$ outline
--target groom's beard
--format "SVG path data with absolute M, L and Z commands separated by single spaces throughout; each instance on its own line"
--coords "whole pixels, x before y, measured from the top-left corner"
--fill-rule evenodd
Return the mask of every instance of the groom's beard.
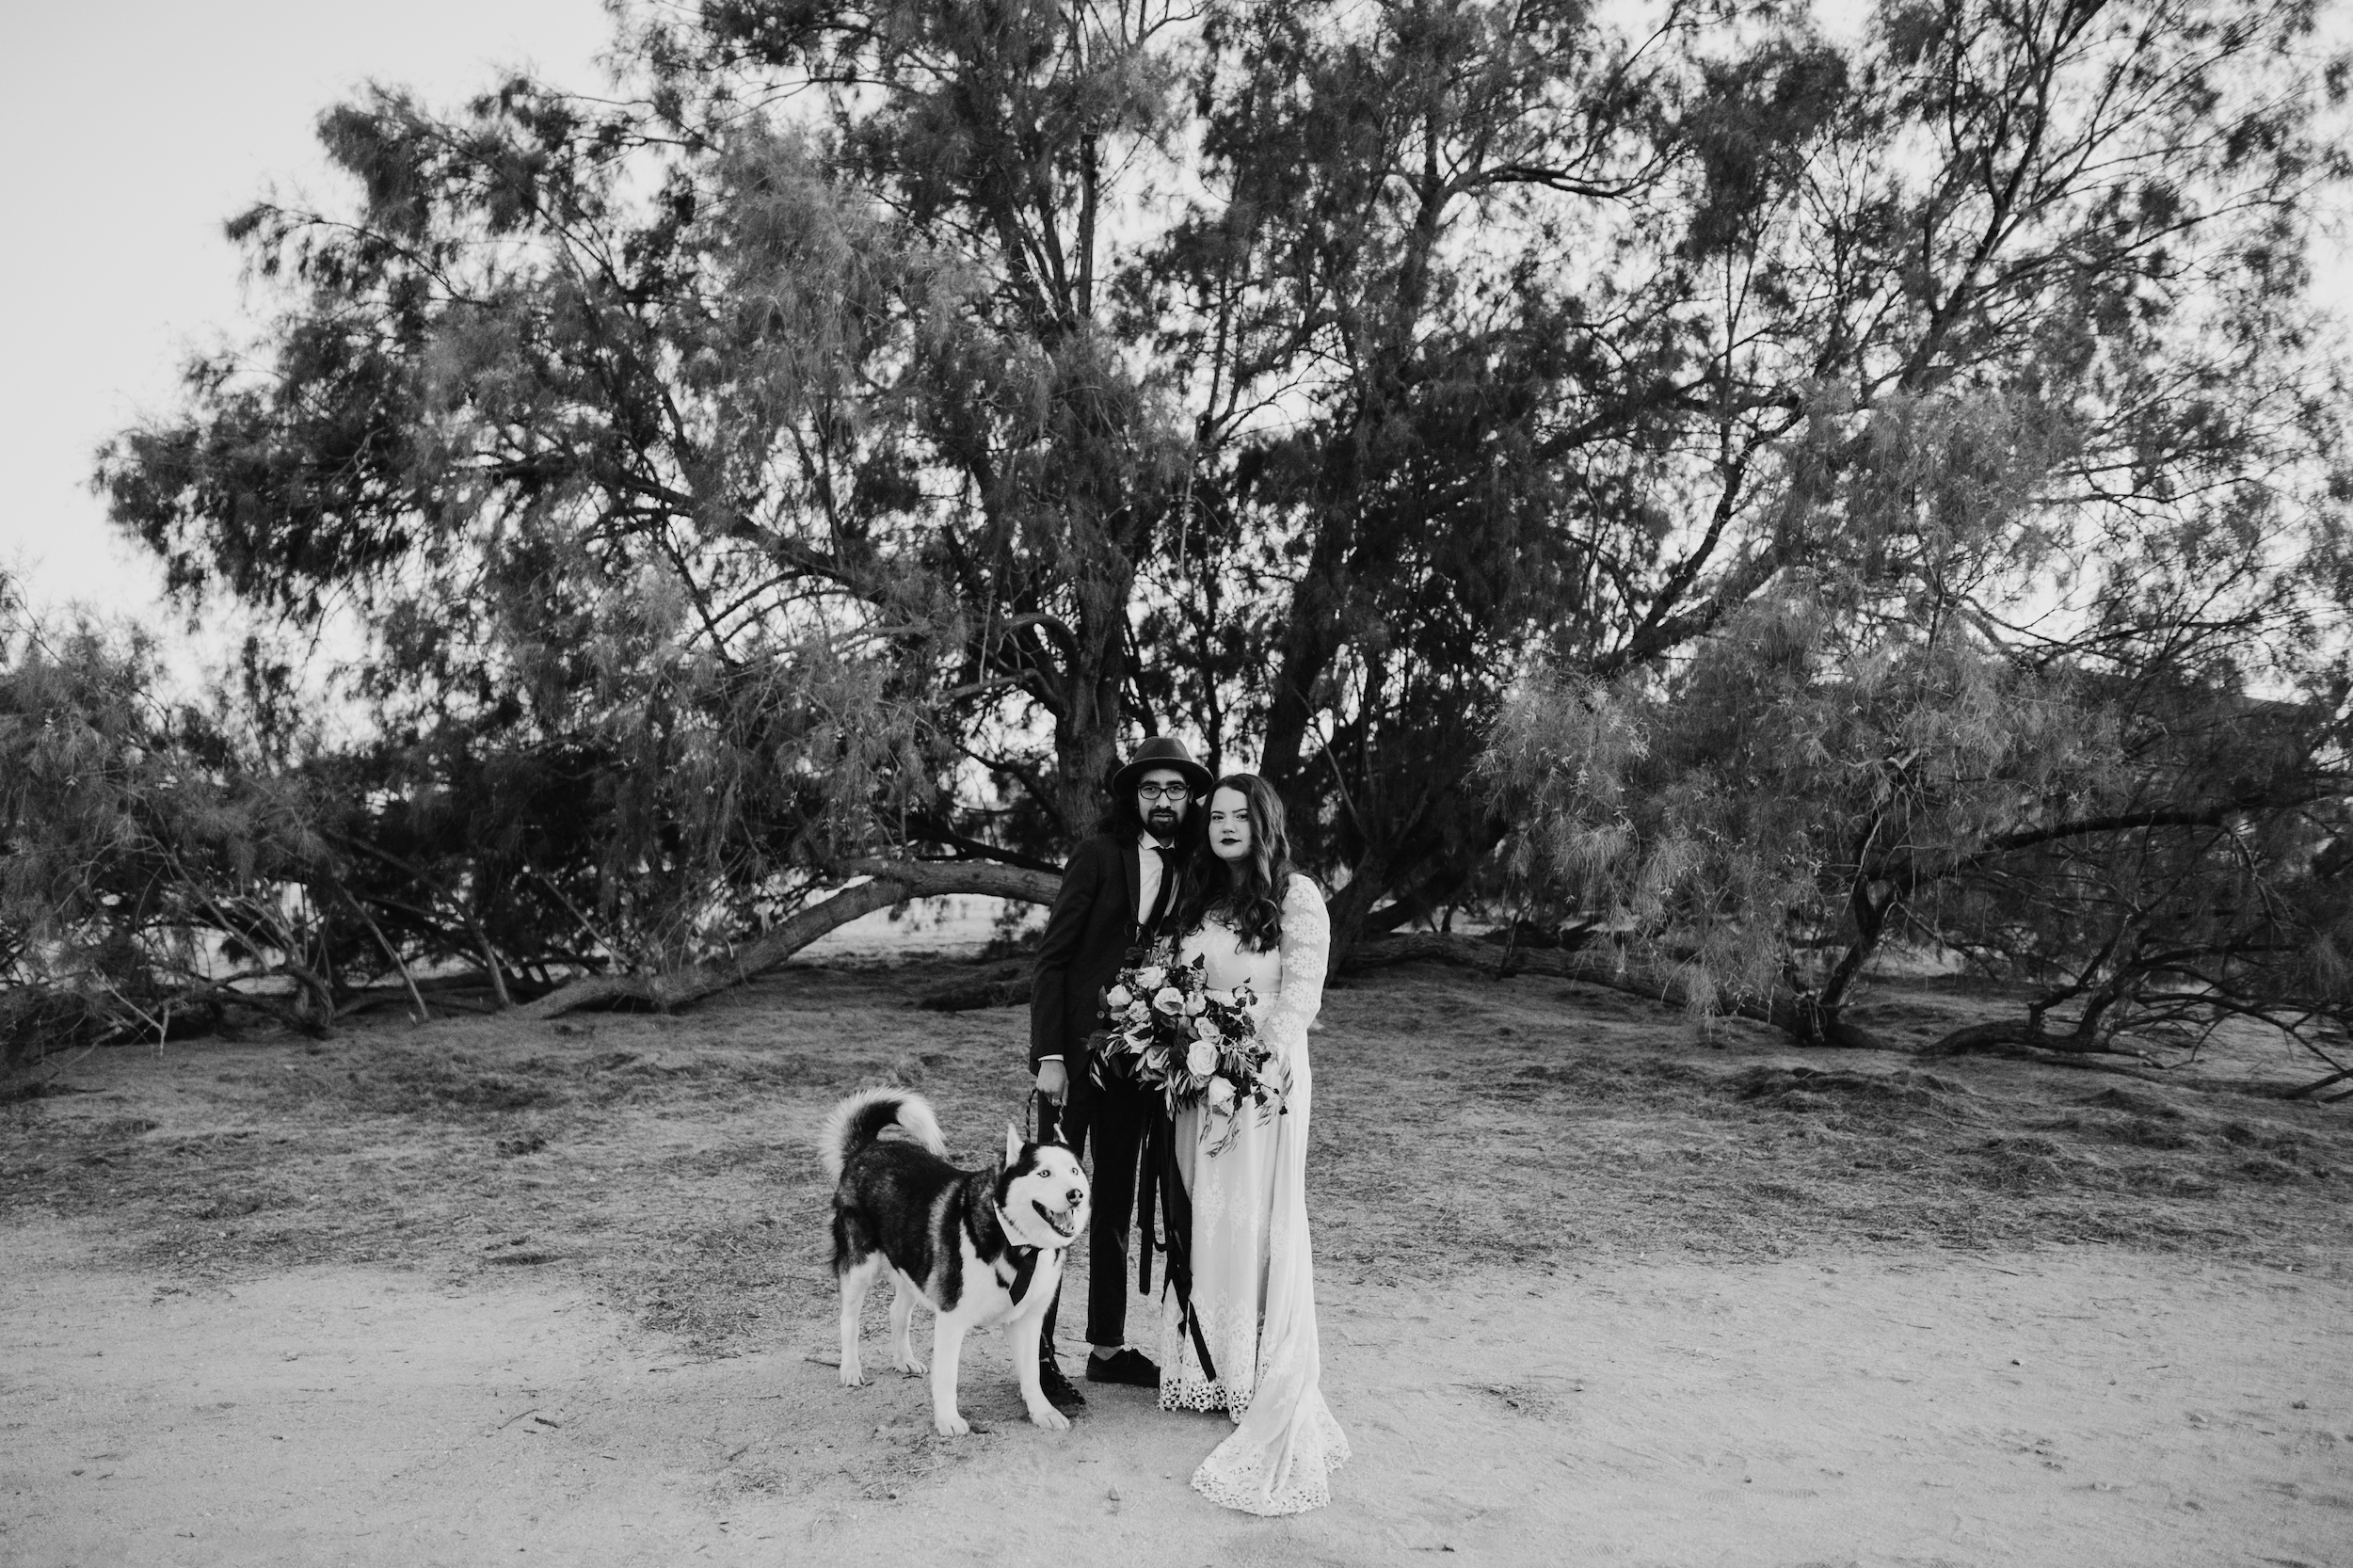
M 1172 843 L 1176 839 L 1181 818 L 1178 812 L 1167 808 L 1156 808 L 1145 815 L 1144 824 L 1148 831 L 1163 843 Z

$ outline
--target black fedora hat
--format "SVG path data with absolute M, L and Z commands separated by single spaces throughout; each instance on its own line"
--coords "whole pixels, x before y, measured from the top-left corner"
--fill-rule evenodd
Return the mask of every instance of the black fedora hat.
M 1161 768 L 1179 771 L 1196 795 L 1206 792 L 1214 781 L 1209 770 L 1193 760 L 1185 744 L 1176 737 L 1155 736 L 1144 742 L 1132 758 L 1111 776 L 1110 788 L 1114 796 L 1133 791 L 1144 773 Z

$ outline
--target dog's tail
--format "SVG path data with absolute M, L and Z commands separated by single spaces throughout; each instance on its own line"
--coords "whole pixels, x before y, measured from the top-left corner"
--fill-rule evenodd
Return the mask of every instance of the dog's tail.
M 946 1158 L 945 1143 L 933 1110 L 924 1096 L 901 1088 L 878 1088 L 862 1091 L 842 1100 L 828 1114 L 819 1139 L 820 1153 L 827 1177 L 838 1180 L 848 1160 L 894 1125 L 933 1154 Z

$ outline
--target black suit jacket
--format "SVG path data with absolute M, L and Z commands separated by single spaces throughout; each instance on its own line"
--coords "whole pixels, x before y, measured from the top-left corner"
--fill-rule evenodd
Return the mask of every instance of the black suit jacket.
M 1033 1074 L 1044 1057 L 1061 1055 L 1075 1084 L 1083 1077 L 1088 1060 L 1085 1039 L 1098 1028 L 1098 994 L 1111 984 L 1139 933 L 1135 914 L 1140 885 L 1136 840 L 1105 833 L 1083 841 L 1069 858 L 1036 955 L 1031 1007 L 1030 1067 Z M 1162 909 L 1173 908 L 1180 879 L 1174 866 L 1165 872 L 1168 892 Z

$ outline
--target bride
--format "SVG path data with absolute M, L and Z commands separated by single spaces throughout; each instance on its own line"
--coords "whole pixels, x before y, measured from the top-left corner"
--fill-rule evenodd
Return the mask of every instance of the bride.
M 1281 803 L 1262 778 L 1241 773 L 1221 779 L 1209 799 L 1207 857 L 1186 880 L 1178 961 L 1204 954 L 1206 985 L 1222 991 L 1247 983 L 1256 995 L 1259 1036 L 1275 1053 L 1271 1077 L 1289 1083 L 1284 1114 L 1265 1116 L 1246 1105 L 1233 1111 L 1242 1125 L 1214 1156 L 1206 1150 L 1227 1131 L 1223 1114 L 1189 1107 L 1175 1119 L 1176 1164 L 1191 1198 L 1192 1301 L 1212 1367 L 1205 1371 L 1173 1291 L 1162 1294 L 1160 1397 L 1162 1408 L 1225 1411 L 1238 1425 L 1192 1477 L 1194 1488 L 1220 1504 L 1258 1514 L 1295 1514 L 1329 1502 L 1328 1473 L 1349 1459 L 1350 1447 L 1322 1398 L 1305 1185 L 1313 1083 L 1306 1032 L 1321 1005 L 1330 935 L 1323 902 L 1313 881 L 1290 871 Z

